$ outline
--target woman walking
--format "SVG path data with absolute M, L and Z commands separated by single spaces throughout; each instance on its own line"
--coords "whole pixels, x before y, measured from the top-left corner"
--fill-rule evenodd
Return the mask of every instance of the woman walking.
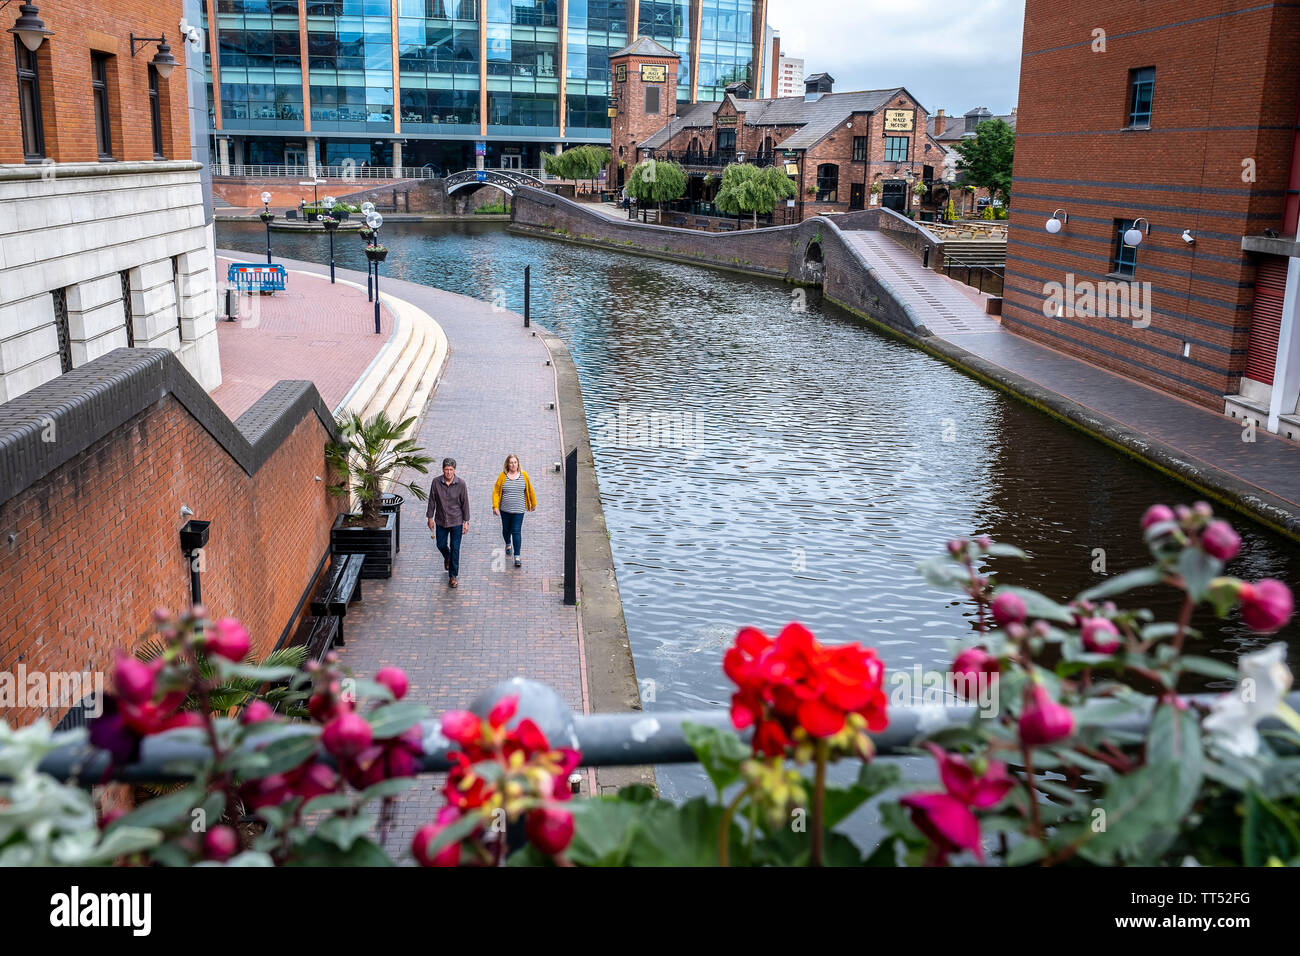
M 536 509 L 536 500 L 534 490 L 528 475 L 522 470 L 517 456 L 511 454 L 506 457 L 502 472 L 497 478 L 493 491 L 493 511 L 500 515 L 507 556 L 514 555 L 514 567 L 521 568 L 521 536 L 524 513 Z

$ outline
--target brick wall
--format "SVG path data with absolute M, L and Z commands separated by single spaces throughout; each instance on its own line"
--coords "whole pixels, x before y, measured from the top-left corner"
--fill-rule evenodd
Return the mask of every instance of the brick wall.
M 212 523 L 202 578 L 203 600 L 213 615 L 239 617 L 252 634 L 254 652 L 260 655 L 273 649 L 328 548 L 329 528 L 341 505 L 315 477 L 325 475 L 324 448 L 329 436 L 321 419 L 298 404 L 294 421 L 275 421 L 277 410 L 256 406 L 240 421 L 245 428 L 281 425 L 284 434 L 250 475 L 209 428 L 189 407 L 207 398 L 194 386 L 184 402 L 171 390 L 0 505 L 0 589 L 0 671 L 84 671 L 110 668 L 116 648 L 128 649 L 149 631 L 149 614 L 157 606 L 180 609 L 189 604 L 189 566 L 179 544 L 182 505 Z M 119 363 L 136 350 L 119 350 L 99 362 Z M 36 409 L 41 389 L 19 400 Z M 185 375 L 169 354 L 175 372 Z M 71 375 L 92 372 L 92 365 Z
M 341 198 L 373 189 L 393 188 L 396 184 L 399 190 L 412 188 L 413 184 L 426 181 L 404 180 L 364 180 L 332 178 L 317 186 L 314 194 L 311 186 L 300 186 L 296 180 L 282 177 L 228 177 L 214 176 L 212 180 L 213 195 L 236 207 L 262 207 L 261 193 L 265 191 L 272 194 L 270 205 L 273 211 L 288 208 L 297 208 L 301 199 L 311 204 L 314 196 L 321 197 L 331 195 Z
M 1242 235 L 1260 235 L 1265 228 L 1281 229 L 1300 81 L 1300 9 L 1288 4 L 1257 4 L 1239 0 L 1149 0 L 1140 4 L 1111 0 L 1090 4 L 1086 16 L 1072 0 L 1031 0 L 1027 3 L 1003 323 L 1009 329 L 1206 406 L 1222 410 L 1224 394 L 1236 393 L 1244 366 L 1255 267 L 1241 249 Z M 1046 282 L 1108 281 L 1116 237 L 1114 219 L 1149 219 L 1151 230 L 1137 250 L 1136 282 L 1151 284 L 1151 325 L 1135 328 L 1130 314 L 1044 316 Z M 1129 70 L 1156 68 L 1151 129 L 1128 129 Z M 1055 237 L 1045 232 L 1043 223 L 1059 207 L 1069 215 L 1068 225 Z M 1253 163 L 1255 182 L 1243 181 L 1245 161 Z M 1189 228 L 1197 241 L 1189 246 L 1179 238 Z
M 169 79 L 158 82 L 165 157 L 171 159 L 189 159 L 190 153 L 184 46 L 176 28 L 183 11 L 180 1 L 116 0 L 111 4 L 72 3 L 67 0 L 46 0 L 39 4 L 39 16 L 53 33 L 40 45 L 37 55 L 46 157 L 57 162 L 92 162 L 98 160 L 91 82 L 91 52 L 109 53 L 108 82 L 114 158 L 122 161 L 155 159 L 149 110 L 148 65 L 157 51 L 157 44 L 148 44 L 132 58 L 129 36 L 166 36 L 177 64 Z M 0 76 L 5 87 L 0 114 L 0 163 L 24 163 L 21 132 L 15 103 L 16 65 L 13 35 L 0 35 Z M 16 3 L 4 11 L 6 30 L 19 13 Z
M 629 55 L 610 59 L 611 95 L 616 98 L 617 110 L 611 121 L 611 167 L 608 182 L 617 183 L 618 161 L 626 162 L 625 173 L 629 173 L 637 161 L 637 145 L 666 124 L 676 113 L 676 95 L 679 60 L 675 58 Z M 641 78 L 641 64 L 665 67 L 666 79 L 663 83 L 644 83 Z M 660 89 L 660 111 L 656 114 L 645 114 L 645 89 L 648 85 Z M 620 83 L 617 78 L 620 66 L 626 69 L 626 79 Z

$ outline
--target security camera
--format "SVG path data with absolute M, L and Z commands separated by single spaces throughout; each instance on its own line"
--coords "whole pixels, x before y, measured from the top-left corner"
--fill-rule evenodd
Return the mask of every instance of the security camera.
M 1185 229 L 1183 232 L 1181 237 L 1183 241 L 1189 245 L 1194 244 L 1196 240 L 1189 230 L 1191 229 Z

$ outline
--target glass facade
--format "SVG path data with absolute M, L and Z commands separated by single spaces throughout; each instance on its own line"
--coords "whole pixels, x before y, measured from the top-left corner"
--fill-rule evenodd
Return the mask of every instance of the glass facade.
M 218 89 L 213 88 L 213 62 L 206 46 L 209 121 L 232 138 L 229 160 L 248 164 L 305 162 L 310 137 L 318 142 L 316 160 L 333 165 L 349 157 L 381 166 L 392 154 L 392 140 L 404 139 L 403 164 L 460 163 L 465 145 L 482 138 L 497 146 L 529 142 L 549 150 L 556 144 L 606 140 L 609 127 L 610 55 L 630 43 L 629 0 L 567 0 L 567 24 L 560 24 L 560 0 L 216 0 L 217 23 L 209 24 L 204 5 L 203 28 L 216 34 Z M 728 82 L 748 78 L 752 60 L 752 0 L 703 0 L 700 37 L 692 38 L 690 0 L 640 0 L 637 29 L 680 55 L 677 101 L 690 101 L 691 42 L 699 43 L 699 100 L 720 99 Z

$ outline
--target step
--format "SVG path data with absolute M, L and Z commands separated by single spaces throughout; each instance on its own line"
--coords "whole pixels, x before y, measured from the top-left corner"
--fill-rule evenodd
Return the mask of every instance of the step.
M 420 349 L 408 367 L 399 385 L 393 393 L 386 407 L 389 417 L 396 421 L 401 421 L 413 414 L 410 409 L 413 397 L 424 377 L 426 371 L 434 356 L 436 344 L 426 328 L 422 332 Z
M 344 410 L 350 413 L 357 412 L 366 417 L 374 395 L 384 382 L 400 359 L 413 332 L 412 323 L 408 321 L 397 321 L 396 330 L 390 342 L 386 344 L 363 379 L 350 396 Z
M 411 331 L 400 352 L 384 379 L 380 381 L 366 405 L 363 416 L 368 419 L 381 410 L 387 411 L 392 400 L 422 349 L 425 333 L 424 326 L 411 322 Z

